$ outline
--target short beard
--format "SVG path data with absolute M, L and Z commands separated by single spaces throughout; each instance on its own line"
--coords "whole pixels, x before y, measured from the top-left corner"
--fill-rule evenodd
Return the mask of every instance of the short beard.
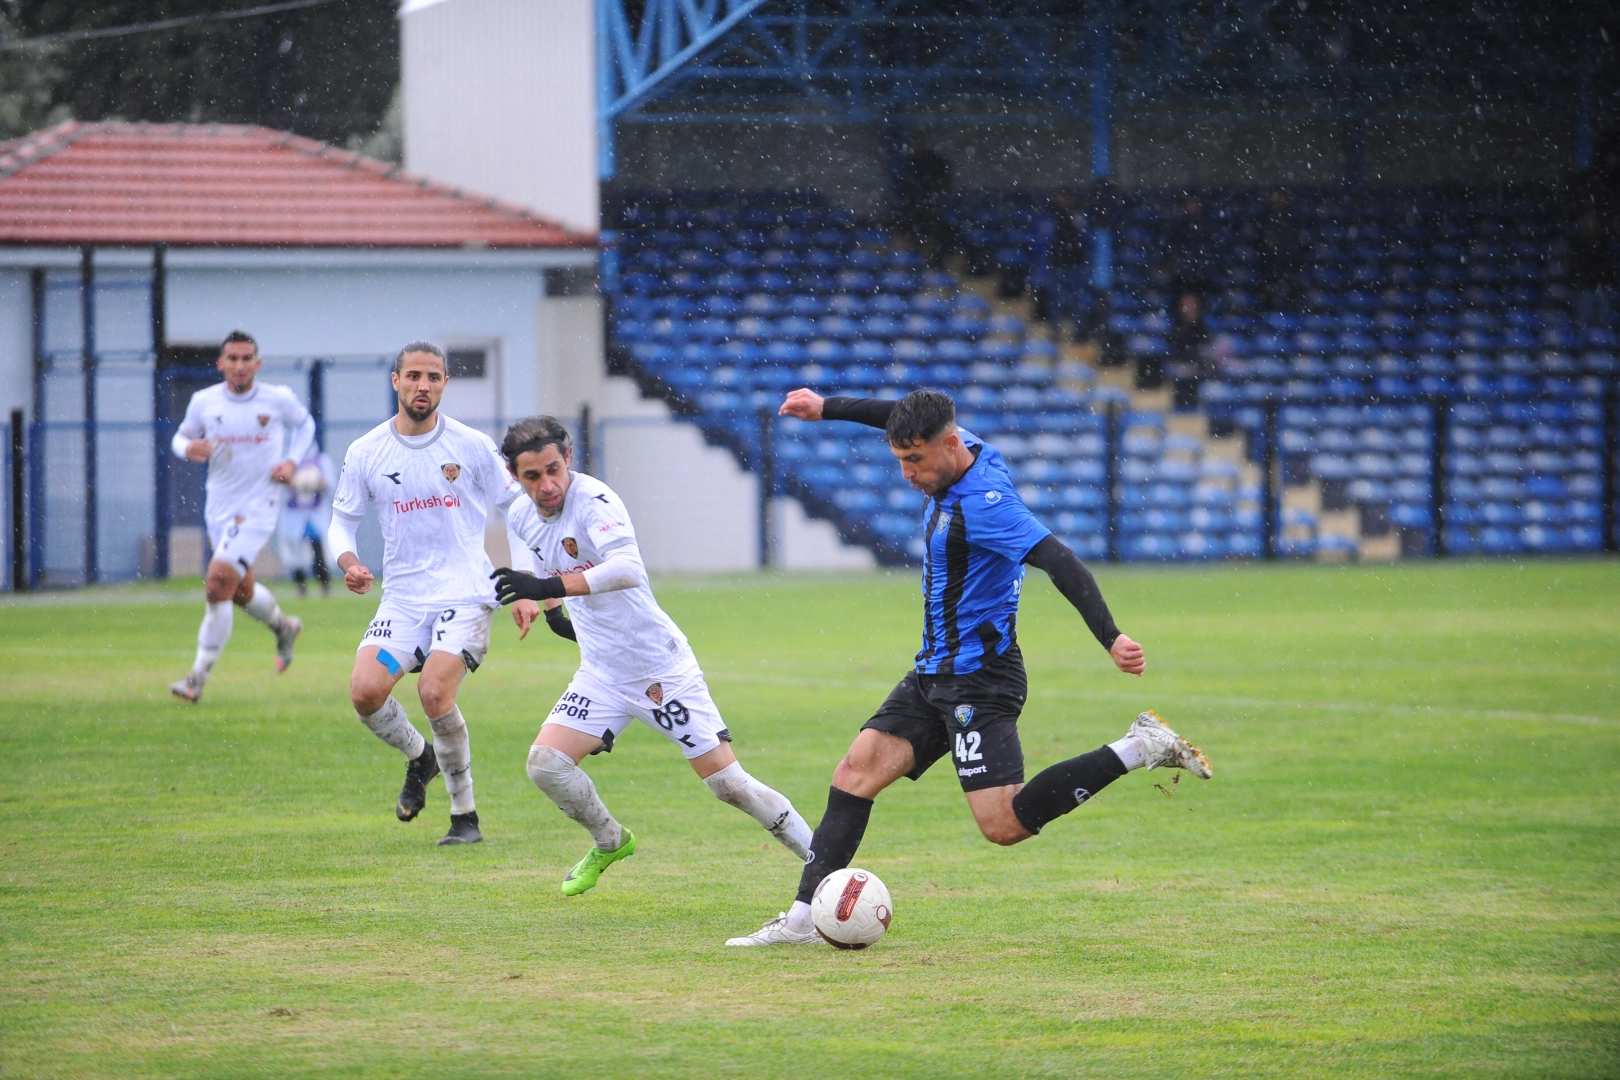
M 400 408 L 413 422 L 420 423 L 431 417 L 436 410 L 436 406 L 430 404 L 426 409 L 419 412 L 411 407 L 406 400 L 401 399 Z

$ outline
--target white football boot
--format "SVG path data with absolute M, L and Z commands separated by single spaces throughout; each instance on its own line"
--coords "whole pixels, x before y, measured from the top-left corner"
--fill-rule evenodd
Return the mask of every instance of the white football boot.
M 174 696 L 190 703 L 197 703 L 200 699 L 206 680 L 193 672 L 182 679 L 170 685 L 170 691 Z
M 1128 731 L 1127 736 L 1138 738 L 1146 750 L 1147 757 L 1146 768 L 1150 770 L 1159 767 L 1179 768 L 1189 771 L 1203 779 L 1211 779 L 1212 769 L 1205 754 L 1172 730 L 1152 709 L 1139 714 Z
M 795 933 L 788 929 L 786 912 L 782 912 L 776 917 L 766 921 L 760 930 L 752 934 L 727 940 L 725 945 L 742 947 L 797 944 L 818 944 L 822 942 L 820 935 L 813 929 L 805 934 Z
M 284 672 L 292 664 L 294 644 L 303 627 L 300 618 L 284 615 L 280 627 L 274 631 L 277 645 L 277 654 L 275 662 L 278 673 Z

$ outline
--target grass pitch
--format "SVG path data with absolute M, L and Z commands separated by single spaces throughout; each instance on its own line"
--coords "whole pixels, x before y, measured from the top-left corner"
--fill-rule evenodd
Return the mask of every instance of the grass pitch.
M 1117 737 L 1140 708 L 1154 706 L 1212 757 L 1213 782 L 1134 773 L 1024 846 L 998 850 L 979 839 L 949 768 L 885 793 L 857 861 L 887 881 L 898 909 L 891 934 L 871 951 L 722 949 L 791 899 L 797 868 L 753 823 L 713 798 L 661 737 L 638 727 L 587 768 L 640 847 L 585 897 L 566 899 L 557 884 L 588 843 L 526 780 L 525 748 L 572 671 L 577 651 L 540 629 L 521 645 L 503 614 L 489 662 L 464 689 L 485 844 L 438 850 L 448 805 L 437 781 L 424 816 L 408 827 L 392 819 L 403 763 L 352 718 L 346 672 L 375 599 L 283 601 L 307 622 L 296 665 L 278 678 L 266 631 L 244 616 L 200 708 L 173 702 L 165 688 L 189 663 L 200 606 L 196 587 L 104 591 L 0 607 L 0 943 L 0 1076 L 891 1077 L 1442 1075 L 1605 1077 L 1620 1075 L 1620 798 L 1620 562 L 1101 571 L 1117 620 L 1149 650 L 1145 679 L 1121 677 L 1041 574 L 1032 574 L 1020 627 L 1033 690 L 1022 728 L 1030 771 Z M 818 819 L 833 763 L 910 661 L 921 620 L 913 575 L 660 580 L 659 599 L 690 635 L 748 768 Z M 425 729 L 408 679 L 400 698 Z

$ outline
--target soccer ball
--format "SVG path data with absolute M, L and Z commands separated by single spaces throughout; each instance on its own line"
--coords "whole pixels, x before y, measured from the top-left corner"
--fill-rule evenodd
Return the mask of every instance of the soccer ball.
M 821 937 L 838 949 L 863 949 L 876 942 L 885 934 L 892 917 L 892 903 L 887 888 L 876 876 L 865 870 L 848 868 L 830 873 L 816 888 L 811 903 L 812 922 Z
M 295 471 L 291 485 L 296 492 L 302 495 L 312 495 L 320 491 L 326 484 L 320 468 L 312 464 L 306 464 Z

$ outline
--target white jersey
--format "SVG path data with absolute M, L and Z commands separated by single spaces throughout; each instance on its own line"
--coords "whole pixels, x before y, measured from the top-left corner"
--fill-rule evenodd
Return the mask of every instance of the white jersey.
M 489 436 L 441 414 L 436 429 L 426 436 L 406 438 L 397 434 L 392 417 L 355 441 L 347 450 L 332 502 L 333 513 L 353 525 L 370 506 L 375 506 L 384 541 L 383 586 L 386 597 L 400 604 L 447 607 L 462 603 L 496 607 L 492 565 L 485 550 L 485 528 L 490 504 L 503 509 L 522 493 Z
M 631 681 L 666 674 L 692 662 L 690 646 L 679 628 L 658 605 L 649 586 L 639 587 L 565 599 L 581 651 L 581 669 L 613 682 Z M 635 532 L 623 503 L 605 483 L 593 477 L 573 472 L 561 513 L 550 522 L 542 518 L 532 500 L 526 497 L 514 502 L 506 514 L 516 569 L 531 569 L 544 577 L 584 571 L 602 562 L 602 549 L 635 542 Z M 525 548 L 533 557 L 533 565 L 525 567 L 521 554 Z
M 193 393 L 177 435 L 185 440 L 208 439 L 215 447 L 207 468 L 205 517 L 212 522 L 233 517 L 274 518 L 280 506 L 281 486 L 270 479 L 271 468 L 288 459 L 286 428 L 314 427 L 309 412 L 288 387 L 257 382 L 246 394 L 236 395 L 222 382 Z

